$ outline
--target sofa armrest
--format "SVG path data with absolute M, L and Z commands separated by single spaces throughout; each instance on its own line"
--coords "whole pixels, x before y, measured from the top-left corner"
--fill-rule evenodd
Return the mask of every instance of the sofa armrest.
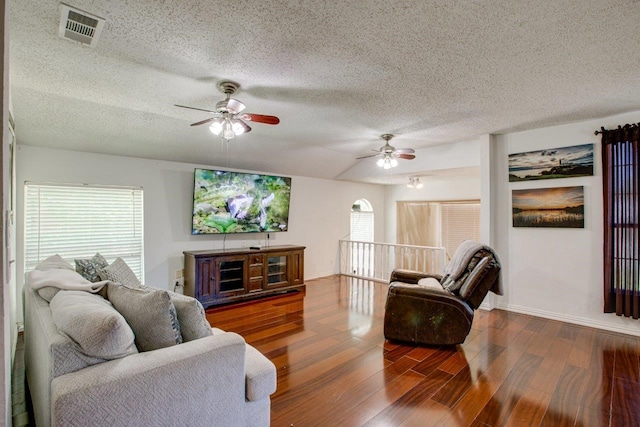
M 257 401 L 268 397 L 276 391 L 277 383 L 276 369 L 275 365 L 254 347 L 247 345 L 245 356 L 246 382 L 246 399 L 249 401 Z
M 409 270 L 401 269 L 396 269 L 392 271 L 389 282 L 401 282 L 413 284 L 417 284 L 420 279 L 427 278 L 434 278 L 439 281 L 441 280 L 442 276 L 438 274 L 432 273 L 427 273 Z
M 172 426 L 177 425 L 199 425 L 204 420 L 215 420 L 222 425 L 243 425 L 245 397 L 245 340 L 235 333 L 224 333 L 211 336 L 170 347 L 133 355 L 93 366 L 55 378 L 51 383 L 52 425 L 63 426 L 90 425 L 94 426 L 137 425 Z

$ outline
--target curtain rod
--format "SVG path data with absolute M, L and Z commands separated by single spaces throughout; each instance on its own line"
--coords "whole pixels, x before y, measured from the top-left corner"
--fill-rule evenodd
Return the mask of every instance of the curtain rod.
M 617 130 L 628 129 L 640 126 L 640 123 L 636 123 L 638 124 L 625 124 L 624 126 L 618 125 L 618 126 Z M 613 129 L 606 129 L 603 127 L 601 127 L 600 130 L 596 130 L 593 135 L 597 135 L 602 134 L 605 132 L 611 131 Z

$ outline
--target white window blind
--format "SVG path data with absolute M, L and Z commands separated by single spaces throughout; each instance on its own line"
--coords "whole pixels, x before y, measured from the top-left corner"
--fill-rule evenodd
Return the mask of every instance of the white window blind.
M 374 236 L 373 224 L 374 222 L 374 216 L 373 212 L 351 212 L 351 235 L 350 239 L 356 241 L 373 242 Z
M 74 259 L 91 257 L 97 252 L 101 253 L 110 263 L 117 257 L 121 257 L 143 283 L 144 260 L 143 247 L 143 192 L 141 188 L 108 187 L 81 185 L 59 185 L 26 183 L 25 188 L 25 271 L 31 271 L 39 262 L 52 255 L 59 254 L 74 266 Z
M 479 241 L 480 239 L 480 203 L 441 203 L 441 222 L 442 244 L 446 249 L 448 258 L 452 257 L 456 249 L 463 240 L 469 239 Z

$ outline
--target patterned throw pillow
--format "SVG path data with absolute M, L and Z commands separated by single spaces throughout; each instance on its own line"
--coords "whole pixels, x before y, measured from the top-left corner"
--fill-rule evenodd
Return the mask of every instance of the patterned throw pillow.
M 97 282 L 101 280 L 98 274 L 98 271 L 108 266 L 109 265 L 105 258 L 101 254 L 97 253 L 90 259 L 75 259 L 76 271 L 82 275 L 86 279 L 92 282 Z
M 102 280 L 107 280 L 125 285 L 134 288 L 141 288 L 142 286 L 135 274 L 122 258 L 118 257 L 114 262 L 106 267 L 99 270 L 98 274 Z
M 175 307 L 167 291 L 150 288 L 133 288 L 110 282 L 107 286 L 108 298 L 115 308 L 126 320 L 135 334 L 135 342 L 139 351 L 149 351 L 182 343 L 183 341 Z

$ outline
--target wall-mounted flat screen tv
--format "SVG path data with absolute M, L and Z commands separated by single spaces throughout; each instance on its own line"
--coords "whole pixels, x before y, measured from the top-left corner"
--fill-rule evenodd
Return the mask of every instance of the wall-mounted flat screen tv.
M 291 178 L 287 177 L 196 168 L 194 174 L 194 185 L 192 219 L 192 234 L 217 234 L 261 232 L 266 233 L 287 231 L 288 227 L 291 186 Z

